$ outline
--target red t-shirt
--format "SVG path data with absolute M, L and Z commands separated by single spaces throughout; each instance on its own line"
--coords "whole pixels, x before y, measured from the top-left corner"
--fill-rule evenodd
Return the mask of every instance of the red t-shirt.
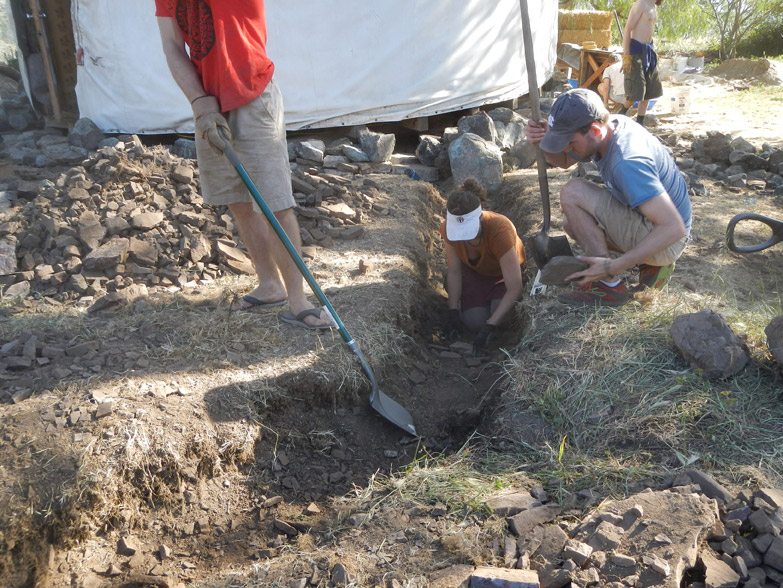
M 205 92 L 218 98 L 222 111 L 226 112 L 247 104 L 255 99 L 263 92 L 273 75 L 274 65 L 266 54 L 266 30 L 264 0 L 156 0 L 156 16 L 174 18 L 189 48 L 191 61 L 201 79 Z

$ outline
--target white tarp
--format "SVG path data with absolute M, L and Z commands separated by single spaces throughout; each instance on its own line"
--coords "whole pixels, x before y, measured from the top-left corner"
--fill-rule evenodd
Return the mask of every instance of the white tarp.
M 276 78 L 283 90 L 288 130 L 392 121 L 427 116 L 510 99 L 528 93 L 528 84 L 523 51 L 519 0 L 338 0 L 331 2 L 298 2 L 290 0 L 267 0 L 268 53 L 276 65 Z M 154 11 L 154 0 L 71 0 L 77 54 L 84 54 L 77 68 L 77 94 L 80 116 L 91 118 L 104 132 L 164 133 L 171 132 L 192 132 L 191 109 L 170 75 L 161 48 Z M 529 0 L 539 85 L 549 78 L 556 62 L 557 6 L 556 0 Z

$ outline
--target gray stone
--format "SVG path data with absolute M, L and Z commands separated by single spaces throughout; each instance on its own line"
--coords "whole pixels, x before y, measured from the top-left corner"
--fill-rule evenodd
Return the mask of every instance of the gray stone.
M 90 118 L 79 118 L 76 122 L 68 134 L 69 141 L 71 145 L 92 150 L 96 149 L 105 136 L 96 124 Z
M 756 153 L 757 150 L 755 146 L 748 141 L 741 137 L 738 137 L 729 142 L 732 149 L 748 153 Z
M 685 473 L 693 483 L 698 484 L 703 494 L 710 498 L 718 499 L 724 503 L 728 503 L 732 501 L 734 497 L 729 491 L 712 477 L 706 473 L 692 469 L 685 472 Z
M 312 140 L 303 141 L 295 147 L 295 151 L 298 157 L 320 164 L 324 162 L 324 156 L 325 144 L 321 140 L 310 139 Z
M 614 549 L 620 544 L 624 532 L 623 529 L 607 522 L 601 522 L 596 529 L 588 541 L 588 543 L 594 550 L 601 551 L 606 551 Z
M 496 515 L 505 517 L 515 515 L 523 511 L 540 505 L 541 503 L 531 495 L 529 491 L 512 488 L 508 488 L 486 500 L 486 504 Z
M 587 544 L 570 538 L 565 544 L 563 551 L 563 557 L 573 560 L 579 567 L 582 567 L 590 557 L 593 552 L 593 548 Z
M 783 367 L 783 315 L 782 315 L 772 319 L 772 320 L 765 329 L 769 350 L 780 366 Z M 783 491 L 770 489 L 762 491 L 766 501 L 775 506 L 779 507 L 783 506 Z M 772 497 L 771 501 L 766 498 L 767 496 Z
M 7 288 L 2 292 L 3 297 L 12 298 L 18 297 L 22 298 L 27 296 L 31 290 L 31 286 L 29 281 L 21 281 L 13 284 Z
M 17 269 L 16 240 L 4 239 L 0 239 L 0 275 L 7 275 L 15 273 Z
M 705 552 L 700 556 L 705 566 L 705 586 L 708 588 L 735 588 L 740 581 L 740 577 L 728 564 Z
M 341 149 L 343 154 L 351 161 L 355 163 L 360 163 L 369 162 L 370 160 L 368 156 L 365 152 L 358 148 L 352 145 L 342 145 Z
M 195 141 L 190 139 L 178 138 L 180 139 L 175 140 L 171 149 L 174 154 L 180 157 L 190 159 L 196 159 L 197 155 Z
M 479 567 L 472 574 L 470 580 L 470 588 L 540 588 L 539 578 L 537 573 L 529 570 L 509 569 L 490 567 Z
M 155 227 L 164 221 L 165 217 L 162 212 L 144 212 L 130 218 L 130 223 L 131 227 L 137 229 L 146 231 Z
M 463 117 L 458 121 L 458 129 L 462 134 L 469 133 L 476 135 L 488 142 L 498 144 L 498 135 L 493 121 L 486 112 L 482 111 L 476 114 Z
M 437 137 L 429 135 L 422 135 L 417 146 L 415 153 L 418 160 L 425 166 L 434 166 L 437 157 L 443 150 L 443 146 L 441 142 Z
M 675 345 L 683 356 L 690 364 L 692 369 L 698 370 L 705 379 L 720 379 L 730 377 L 744 368 L 749 359 L 749 354 L 742 343 L 720 315 L 710 310 L 705 310 L 695 313 L 681 315 L 675 318 L 670 331 Z
M 538 525 L 552 521 L 560 512 L 560 507 L 553 505 L 545 505 L 531 508 L 521 512 L 507 519 L 509 525 L 509 529 L 516 535 L 520 537 L 527 535 L 532 529 Z
M 566 277 L 572 274 L 586 269 L 590 265 L 572 256 L 555 256 L 547 263 L 541 271 L 540 280 L 542 284 L 556 286 L 564 286 L 568 284 L 565 280 Z
M 509 147 L 507 155 L 507 159 L 511 161 L 515 167 L 522 169 L 531 167 L 537 160 L 537 151 L 535 146 L 531 145 L 524 139 Z
M 346 586 L 351 583 L 351 579 L 346 569 L 341 563 L 336 563 L 333 567 L 331 571 L 331 580 L 334 586 Z
M 489 192 L 495 192 L 501 187 L 503 178 L 503 168 L 501 151 L 494 143 L 488 142 L 477 135 L 470 133 L 465 133 L 449 145 L 448 151 L 451 169 L 456 185 L 460 185 L 468 179 L 473 178 Z
M 185 184 L 189 184 L 193 181 L 194 177 L 194 172 L 193 168 L 187 165 L 177 165 L 172 171 L 170 175 L 171 179 L 179 183 Z
M 123 537 L 118 541 L 117 548 L 117 553 L 121 555 L 129 556 L 133 556 L 137 552 L 139 548 L 134 538 L 132 537 Z
M 394 134 L 384 134 L 365 130 L 360 133 L 359 141 L 361 149 L 368 157 L 370 162 L 377 163 L 390 161 L 392 155 L 396 144 L 396 138 Z
M 728 163 L 730 154 L 732 150 L 731 143 L 731 136 L 723 133 L 710 131 L 702 143 L 702 147 L 705 155 L 716 161 L 721 162 Z
M 128 239 L 120 238 L 116 238 L 92 251 L 85 257 L 83 261 L 85 269 L 92 270 L 102 270 L 117 266 L 119 264 L 124 262 L 127 255 L 129 244 Z
M 783 572 L 783 537 L 778 536 L 772 542 L 764 555 L 763 560 L 764 564 L 777 570 Z

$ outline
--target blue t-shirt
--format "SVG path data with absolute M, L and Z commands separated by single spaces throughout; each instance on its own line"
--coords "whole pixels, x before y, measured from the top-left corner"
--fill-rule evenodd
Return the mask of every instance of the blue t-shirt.
M 610 116 L 609 124 L 614 125 L 614 132 L 604 157 L 593 156 L 593 159 L 611 195 L 620 202 L 635 209 L 645 202 L 663 192 L 667 193 L 681 216 L 689 235 L 692 224 L 691 206 L 686 183 L 672 156 L 659 140 L 636 122 L 623 115 Z

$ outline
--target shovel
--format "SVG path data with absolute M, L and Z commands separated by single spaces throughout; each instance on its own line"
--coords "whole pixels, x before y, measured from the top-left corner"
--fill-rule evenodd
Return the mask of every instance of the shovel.
M 754 213 L 742 213 L 733 217 L 728 223 L 726 237 L 726 243 L 729 250 L 739 253 L 749 253 L 761 251 L 783 241 L 783 221 L 775 219 Z M 736 245 L 734 241 L 734 231 L 737 224 L 742 221 L 751 221 L 765 225 L 772 230 L 772 235 L 765 241 L 754 245 L 742 246 Z M 747 227 L 751 223 L 745 222 L 743 226 Z
M 345 343 L 358 358 L 371 384 L 370 404 L 381 416 L 410 434 L 416 437 L 416 430 L 410 413 L 398 403 L 380 391 L 372 370 L 362 353 L 310 272 L 307 268 L 298 252 L 251 179 L 238 156 L 230 144 L 226 141 L 225 155 L 240 177 L 307 282 L 323 306 L 327 309 L 335 323 Z
M 543 151 L 537 145 L 537 169 L 543 208 L 543 225 L 541 231 L 530 240 L 532 256 L 538 268 L 542 269 L 551 258 L 558 256 L 572 256 L 573 254 L 566 236 L 551 237 L 548 235 L 551 217 L 549 190 L 546 167 L 547 165 Z M 535 63 L 527 0 L 520 0 L 524 49 L 529 85 L 529 92 L 531 103 L 533 120 L 540 121 L 541 116 Z

